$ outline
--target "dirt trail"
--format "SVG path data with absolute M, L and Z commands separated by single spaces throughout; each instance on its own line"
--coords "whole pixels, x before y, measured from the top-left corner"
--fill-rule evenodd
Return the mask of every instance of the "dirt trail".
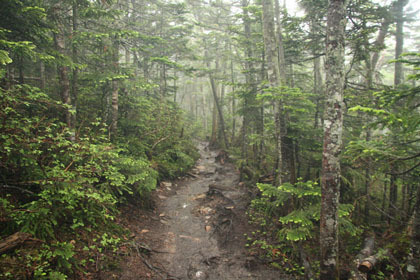
M 192 172 L 191 176 L 174 183 L 164 183 L 154 196 L 156 200 L 155 210 L 152 215 L 145 213 L 132 213 L 131 227 L 132 231 L 136 234 L 135 239 L 138 244 L 147 244 L 149 255 L 143 255 L 140 251 L 136 258 L 128 258 L 120 275 L 113 276 L 120 279 L 207 279 L 211 280 L 232 279 L 286 279 L 280 272 L 260 263 L 252 257 L 247 256 L 244 233 L 249 231 L 245 213 L 249 200 L 249 196 L 245 187 L 239 186 L 239 175 L 234 166 L 228 163 L 223 164 L 215 159 L 219 151 L 212 151 L 207 148 L 205 142 L 198 145 L 201 156 Z M 142 269 L 145 264 L 148 268 Z M 142 264 L 139 264 L 139 257 Z

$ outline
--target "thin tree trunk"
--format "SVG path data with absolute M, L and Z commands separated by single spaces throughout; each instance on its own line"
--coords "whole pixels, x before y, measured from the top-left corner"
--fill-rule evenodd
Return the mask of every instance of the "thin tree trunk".
M 280 73 L 278 51 L 275 33 L 274 23 L 273 4 L 273 0 L 262 0 L 263 12 L 263 35 L 264 39 L 267 68 L 267 72 L 270 88 L 277 88 L 280 84 Z M 282 105 L 280 101 L 275 101 L 275 113 L 276 135 L 276 174 L 275 185 L 282 185 L 283 168 L 282 145 L 282 126 L 281 128 Z
M 395 59 L 399 59 L 402 53 L 403 53 L 404 37 L 403 30 L 404 20 L 403 15 L 404 17 L 404 8 L 405 6 L 408 2 L 408 0 L 398 0 L 395 6 L 396 28 L 395 39 L 396 37 L 395 54 Z M 395 65 L 394 81 L 394 85 L 396 86 L 402 83 L 403 79 L 403 66 L 401 62 L 396 62 Z
M 326 103 L 324 123 L 324 137 L 322 162 L 321 205 L 320 232 L 320 247 L 321 251 L 320 270 L 320 279 L 324 280 L 339 279 L 338 260 L 338 210 L 340 190 L 340 178 L 341 174 L 339 157 L 341 153 L 344 105 L 343 99 L 344 79 L 344 53 L 346 14 L 346 0 L 330 0 L 328 9 L 327 24 L 326 59 L 327 86 L 326 95 Z
M 218 124 L 217 119 L 217 111 L 215 102 L 213 97 L 213 102 L 212 119 L 212 131 L 211 135 L 210 146 L 212 146 L 216 145 L 217 139 Z
M 384 19 L 384 20 L 381 25 L 378 35 L 375 41 L 374 45 L 376 49 L 380 49 L 384 48 L 384 44 L 385 38 L 388 32 L 389 27 L 391 23 L 392 22 L 388 19 Z M 378 50 L 373 53 L 371 61 L 371 65 L 372 71 L 376 71 L 377 63 L 378 65 L 380 51 Z
M 392 174 L 390 179 L 389 198 L 389 208 L 388 206 L 389 212 L 389 220 L 388 220 L 390 224 L 392 223 L 392 219 L 390 218 L 394 218 L 396 214 L 397 200 L 397 193 L 398 195 L 396 180 L 396 175 L 394 175 Z M 394 165 L 392 165 L 391 168 L 391 170 L 395 171 Z
M 54 36 L 55 40 L 55 47 L 58 53 L 62 55 L 66 55 L 65 34 L 64 35 L 65 29 L 64 24 L 60 23 L 61 14 L 60 16 L 61 8 L 60 3 L 57 3 L 53 9 L 53 15 L 55 19 L 57 25 L 58 31 Z M 68 75 L 69 70 L 68 66 L 62 65 L 58 65 L 58 75 L 60 91 L 61 98 L 63 103 L 70 106 L 71 105 L 70 90 L 70 83 Z M 66 109 L 65 114 L 65 121 L 68 127 L 72 127 L 70 109 Z
M 387 213 L 386 210 L 386 198 L 387 188 L 388 190 L 387 186 L 387 182 L 385 180 L 384 183 L 384 188 L 382 198 L 382 205 L 381 210 L 382 208 L 381 215 L 381 221 L 384 221 L 385 219 L 385 213 Z
M 227 148 L 229 147 L 229 143 L 227 139 L 225 128 L 224 118 L 221 106 L 219 100 L 218 96 L 217 87 L 214 79 L 212 74 L 209 74 L 209 77 L 212 91 L 215 104 L 218 114 L 220 122 L 220 127 L 222 134 L 225 146 Z
M 417 191 L 416 200 L 414 208 L 413 221 L 413 227 L 411 239 L 410 252 L 408 258 L 407 269 L 408 279 L 412 280 L 419 279 L 420 269 L 420 188 L 417 186 Z
M 246 90 L 248 91 L 244 97 L 243 105 L 242 112 L 243 110 L 242 134 L 241 157 L 244 161 L 241 166 L 241 181 L 243 178 L 244 172 L 242 172 L 248 163 L 248 138 L 247 140 L 248 133 L 248 129 L 250 121 L 249 110 L 250 100 L 249 96 L 256 91 L 255 86 L 255 81 L 253 71 L 254 66 L 252 61 L 253 55 L 251 44 L 251 24 L 250 19 L 247 8 L 248 8 L 249 1 L 245 0 L 241 0 L 241 3 L 244 27 L 245 38 L 248 38 L 245 47 L 245 52 L 246 56 L 245 67 L 246 72 L 245 77 L 246 83 L 248 87 Z
M 118 80 L 114 79 L 112 82 L 112 92 L 111 101 L 112 105 L 111 127 L 110 131 L 111 133 L 111 137 L 115 139 L 117 135 L 118 127 L 118 121 L 119 105 L 118 101 L 119 97 L 119 84 Z M 114 46 L 114 54 L 113 61 L 115 72 L 116 75 L 118 73 L 119 61 L 119 45 L 117 41 L 117 39 L 115 39 Z
M 73 100 L 72 104 L 73 108 L 76 112 L 76 114 L 72 115 L 72 121 L 73 127 L 76 123 L 77 115 L 77 109 L 78 87 L 78 70 L 76 66 L 73 70 L 72 84 L 71 91 L 71 95 Z M 77 1 L 73 0 L 72 9 L 72 19 L 73 27 L 72 25 L 73 31 L 72 29 L 73 35 L 72 33 L 73 40 L 77 34 L 78 28 L 78 12 Z M 72 46 L 72 57 L 73 63 L 77 63 L 78 61 L 78 53 L 76 43 L 77 42 L 73 41 Z
M 281 86 L 286 86 L 287 84 L 286 64 L 284 50 L 283 38 L 282 29 L 281 18 L 279 0 L 275 0 L 275 5 L 276 27 L 276 36 L 277 41 L 276 43 L 278 51 L 278 58 L 279 76 L 278 78 Z
M 45 65 L 43 61 L 41 61 L 40 64 L 40 88 L 43 90 L 45 90 L 46 81 L 45 70 Z
M 371 177 L 371 172 L 370 168 L 371 160 L 369 159 L 367 163 L 366 169 L 365 172 L 365 193 L 366 199 L 365 203 L 364 216 L 364 220 L 366 224 L 370 224 L 370 202 L 371 204 L 370 197 L 370 186 L 371 182 L 370 175 Z M 366 136 L 366 142 L 370 141 L 371 133 L 370 129 L 368 128 L 367 127 Z

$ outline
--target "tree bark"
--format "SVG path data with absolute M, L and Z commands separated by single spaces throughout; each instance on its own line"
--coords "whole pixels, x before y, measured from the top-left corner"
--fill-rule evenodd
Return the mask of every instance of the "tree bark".
M 55 48 L 59 54 L 65 56 L 66 54 L 65 31 L 65 25 L 61 21 L 61 16 L 60 12 L 63 10 L 59 2 L 53 7 L 53 15 L 55 22 L 57 25 L 58 32 L 54 35 L 55 43 Z M 68 75 L 69 67 L 61 64 L 57 67 L 59 81 L 60 93 L 63 103 L 71 107 L 70 87 L 70 83 Z M 65 114 L 65 121 L 68 127 L 72 127 L 70 109 L 66 109 Z
M 345 30 L 346 18 L 345 14 L 346 0 L 330 0 L 328 9 L 327 26 L 326 55 L 326 60 L 325 64 L 327 76 L 326 91 L 326 105 L 324 121 L 324 137 L 322 163 L 321 204 L 320 233 L 320 247 L 321 251 L 320 274 L 320 279 L 324 280 L 339 279 L 338 260 L 338 210 L 340 190 L 340 178 L 341 174 L 339 157 L 341 153 L 342 145 L 343 114 L 344 108 L 343 98 L 344 80 L 344 56 Z
M 217 87 L 214 78 L 212 74 L 210 74 L 209 77 L 212 91 L 215 104 L 219 116 L 220 124 L 220 128 L 222 133 L 225 146 L 227 148 L 229 147 L 229 143 L 227 139 L 225 127 L 225 125 L 223 113 L 219 100 L 218 96 Z
M 417 189 L 416 202 L 414 207 L 413 222 L 413 228 L 412 232 L 410 248 L 410 252 L 408 258 L 407 269 L 408 279 L 418 279 L 420 272 L 420 189 L 418 186 Z
M 243 105 L 242 109 L 243 113 L 242 128 L 242 135 L 241 156 L 243 163 L 241 164 L 240 173 L 241 180 L 243 179 L 244 171 L 248 163 L 248 138 L 247 138 L 249 129 L 250 119 L 249 113 L 250 97 L 256 90 L 256 86 L 254 74 L 254 65 L 252 61 L 253 55 L 253 51 L 251 47 L 251 24 L 249 15 L 247 9 L 249 1 L 245 0 L 241 0 L 242 13 L 243 19 L 244 28 L 244 32 L 246 40 L 245 51 L 246 59 L 245 64 L 245 68 L 246 72 L 245 77 L 247 88 L 246 87 L 247 92 L 244 97 Z
M 277 44 L 274 25 L 273 2 L 272 0 L 262 0 L 263 12 L 263 33 L 265 48 L 265 54 L 266 58 L 268 79 L 270 88 L 275 88 L 281 85 L 281 79 L 279 63 Z M 275 101 L 275 113 L 276 135 L 276 176 L 275 185 L 282 185 L 283 168 L 282 145 L 282 125 L 281 127 L 282 106 L 281 101 Z
M 73 72 L 72 83 L 71 92 L 71 96 L 73 100 L 72 103 L 73 108 L 76 112 L 76 114 L 72 115 L 72 125 L 74 126 L 76 125 L 77 113 L 77 109 L 78 87 L 78 71 L 77 67 L 74 67 Z M 75 36 L 77 35 L 78 29 L 78 5 L 76 0 L 73 0 L 72 7 L 72 37 L 75 41 Z M 74 41 L 72 43 L 72 57 L 73 63 L 77 63 L 78 61 L 78 52 L 76 44 L 76 42 Z
M 115 139 L 117 135 L 118 128 L 118 124 L 119 102 L 118 103 L 119 96 L 119 84 L 118 80 L 114 78 L 112 82 L 112 88 L 111 105 L 112 109 L 111 122 L 111 128 L 110 130 L 111 134 L 111 138 Z M 119 45 L 117 41 L 117 38 L 115 38 L 114 46 L 113 51 L 114 51 L 113 64 L 114 70 L 114 74 L 118 74 L 119 62 Z
M 402 53 L 403 53 L 404 37 L 403 30 L 404 20 L 403 15 L 404 17 L 404 8 L 405 6 L 408 2 L 408 0 L 398 0 L 395 5 L 396 32 L 395 35 L 396 42 L 395 49 L 395 59 L 399 59 Z M 403 67 L 401 62 L 396 62 L 395 65 L 394 81 L 394 85 L 396 86 L 402 83 L 403 79 Z

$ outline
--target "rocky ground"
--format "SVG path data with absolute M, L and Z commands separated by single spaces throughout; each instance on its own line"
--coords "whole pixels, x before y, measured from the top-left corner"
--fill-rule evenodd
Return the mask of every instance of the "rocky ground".
M 252 230 L 248 224 L 245 212 L 251 199 L 248 189 L 239 182 L 239 173 L 231 163 L 225 163 L 225 155 L 219 151 L 213 151 L 208 149 L 205 143 L 199 143 L 199 148 L 201 156 L 193 170 L 186 177 L 174 182 L 163 182 L 159 188 L 150 196 L 152 210 L 145 210 L 141 207 L 130 206 L 125 209 L 122 216 L 123 222 L 133 233 L 118 269 L 102 273 L 98 278 L 105 279 L 215 279 L 287 279 L 279 271 L 259 262 L 255 257 L 249 255 L 245 247 L 246 241 L 243 233 L 248 233 Z

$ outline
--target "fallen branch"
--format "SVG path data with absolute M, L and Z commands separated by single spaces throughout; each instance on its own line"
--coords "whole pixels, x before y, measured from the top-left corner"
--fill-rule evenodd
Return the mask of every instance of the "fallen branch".
M 190 172 L 189 172 L 185 174 L 193 178 L 198 178 L 198 176 Z
M 0 254 L 11 250 L 25 243 L 26 242 L 41 242 L 43 241 L 34 238 L 33 239 L 31 234 L 21 232 L 17 232 L 13 234 L 0 241 Z
M 157 253 L 164 253 L 173 254 L 173 252 L 166 251 L 162 251 L 150 248 L 147 244 L 142 243 L 133 241 L 133 242 L 122 243 L 124 244 L 122 245 L 127 245 L 136 248 L 141 249 L 141 251 L 145 252 L 148 254 L 152 252 Z
M 139 246 L 135 243 L 134 242 L 132 243 L 135 248 L 137 252 L 138 256 L 147 267 L 154 272 L 162 279 L 166 279 L 166 277 L 163 277 L 165 276 L 161 274 L 159 270 L 162 270 L 159 268 L 155 267 L 148 262 L 142 255 Z

